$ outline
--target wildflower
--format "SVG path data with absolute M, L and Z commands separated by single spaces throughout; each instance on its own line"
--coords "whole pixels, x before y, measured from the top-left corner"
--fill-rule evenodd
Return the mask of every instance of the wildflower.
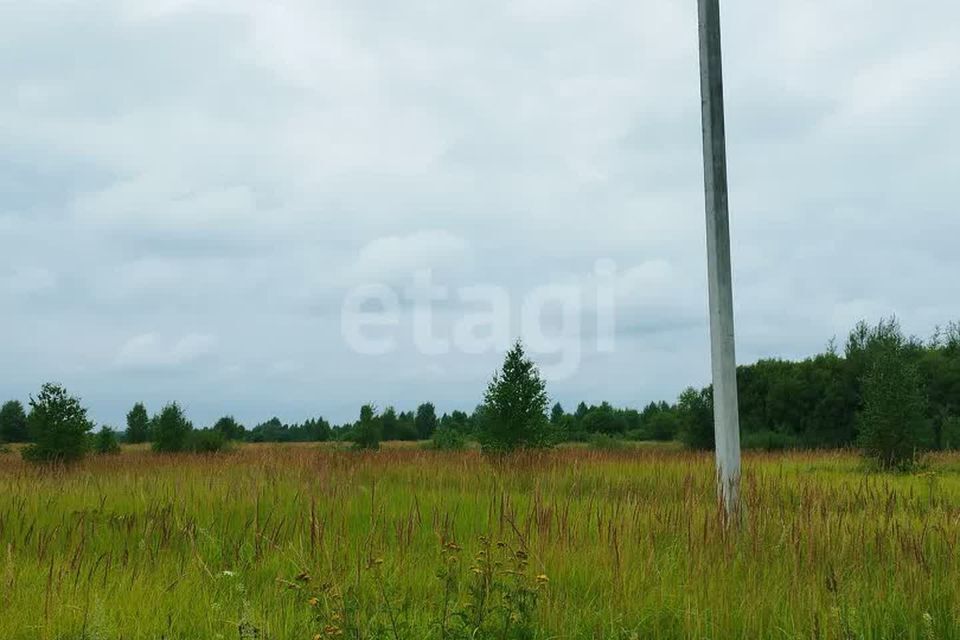
M 537 584 L 546 584 L 550 581 L 549 580 L 548 576 L 544 574 L 541 574 L 536 577 Z
M 316 597 L 311 597 L 308 601 L 309 605 L 313 607 L 317 607 L 319 604 L 319 599 Z

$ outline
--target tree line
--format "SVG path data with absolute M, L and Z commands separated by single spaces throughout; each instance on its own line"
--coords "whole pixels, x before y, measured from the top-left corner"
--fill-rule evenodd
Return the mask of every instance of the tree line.
M 45 384 L 26 412 L 20 401 L 9 401 L 0 408 L 0 442 L 30 442 L 23 455 L 32 459 L 74 459 L 90 449 L 104 454 L 119 450 L 119 442 L 150 443 L 155 452 L 216 452 L 233 442 L 306 442 L 347 441 L 359 448 L 376 449 L 383 440 L 428 441 L 434 448 L 460 448 L 473 439 L 489 452 L 542 447 L 564 442 L 615 440 L 679 441 L 691 449 L 713 449 L 713 412 L 711 387 L 685 389 L 675 402 L 652 402 L 642 409 L 616 408 L 606 402 L 592 406 L 582 402 L 570 413 L 559 402 L 550 407 L 544 381 L 519 342 L 509 351 L 479 405 L 470 413 L 458 410 L 438 416 L 434 404 L 426 402 L 410 412 L 364 404 L 356 421 L 335 425 L 320 417 L 289 425 L 274 417 L 249 429 L 228 414 L 207 428 L 195 428 L 178 404 L 170 403 L 152 416 L 141 402 L 129 411 L 124 432 L 105 427 L 95 434 L 80 402 L 58 385 Z M 901 465 L 922 450 L 960 448 L 960 323 L 951 323 L 926 340 L 906 336 L 895 318 L 871 326 L 861 321 L 849 334 L 841 352 L 833 339 L 822 353 L 800 361 L 766 359 L 738 368 L 742 444 L 746 449 L 831 448 L 859 446 L 885 466 Z

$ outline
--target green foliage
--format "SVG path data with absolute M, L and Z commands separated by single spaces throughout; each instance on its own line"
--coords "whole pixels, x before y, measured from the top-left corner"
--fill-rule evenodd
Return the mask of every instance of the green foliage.
M 576 410 L 574 416 L 577 421 L 582 421 L 583 419 L 589 411 L 589 408 L 585 402 L 581 401 L 578 405 Z
M 863 382 L 863 408 L 859 416 L 859 442 L 866 456 L 885 469 L 909 467 L 912 463 L 918 451 L 928 446 L 930 441 L 929 424 L 926 418 L 926 400 L 923 394 L 920 377 L 917 367 L 905 359 L 902 347 L 890 345 L 875 355 L 874 360 Z
M 741 434 L 741 445 L 742 449 L 747 450 L 753 449 L 771 451 L 781 451 L 800 447 L 800 441 L 795 437 L 781 432 L 770 430 L 764 430 Z
M 89 443 L 87 437 L 93 426 L 87 418 L 87 410 L 82 407 L 78 398 L 70 396 L 62 386 L 51 383 L 44 384 L 36 398 L 31 397 L 30 404 L 31 410 L 27 420 L 29 429 L 33 443 L 22 450 L 23 459 L 40 463 L 62 462 L 67 463 L 81 459 L 87 452 Z
M 213 430 L 221 435 L 223 440 L 230 441 L 238 441 L 244 438 L 246 431 L 245 427 L 237 422 L 234 417 L 229 415 L 221 418 L 213 425 Z
M 440 420 L 440 428 L 444 428 L 451 429 L 461 434 L 469 434 L 473 432 L 473 426 L 471 418 L 464 412 L 459 410 L 455 410 L 449 414 L 444 414 Z
M 505 452 L 520 448 L 541 448 L 549 445 L 547 415 L 548 400 L 545 384 L 535 364 L 526 357 L 521 341 L 517 342 L 507 354 L 502 369 L 494 377 L 485 393 L 481 442 L 483 450 L 493 452 Z
M 12 400 L 3 404 L 2 408 L 0 408 L 0 442 L 16 443 L 29 441 L 29 433 L 26 414 L 23 406 L 18 400 Z
M 436 411 L 434 405 L 428 402 L 420 405 L 416 411 L 415 426 L 418 438 L 424 440 L 431 438 L 437 427 L 437 420 Z
M 960 450 L 960 417 L 949 417 L 944 420 L 942 426 L 942 448 L 946 450 Z
M 582 419 L 581 423 L 586 432 L 612 435 L 616 434 L 621 435 L 627 431 L 628 427 L 628 423 L 622 412 L 615 410 L 608 402 L 603 402 L 600 406 L 591 408 Z
M 712 390 L 708 388 L 700 391 L 688 387 L 679 397 L 677 407 L 679 439 L 689 448 L 699 450 L 709 450 L 715 447 L 715 436 L 713 420 L 713 407 Z
M 671 441 L 675 439 L 679 430 L 679 417 L 676 411 L 670 409 L 655 412 L 644 421 L 643 427 L 650 440 L 659 441 Z
M 368 450 L 376 450 L 380 448 L 380 444 L 382 437 L 382 427 L 379 418 L 373 405 L 368 404 L 361 407 L 360 419 L 353 429 L 352 438 L 355 449 Z
M 121 449 L 115 431 L 107 426 L 103 426 L 94 438 L 93 448 L 96 453 L 101 455 L 118 454 Z
M 150 419 L 146 407 L 141 403 L 136 403 L 127 415 L 126 419 L 127 423 L 126 437 L 126 441 L 131 444 L 137 444 L 149 441 L 150 437 Z
M 215 428 L 211 429 L 194 430 L 190 433 L 188 438 L 187 449 L 193 453 L 206 454 L 218 453 L 227 450 L 229 446 L 229 441 L 224 432 Z
M 467 442 L 464 435 L 451 427 L 440 427 L 434 433 L 430 443 L 430 448 L 437 450 L 444 450 L 448 451 L 461 450 L 466 448 Z
M 327 441 L 333 438 L 333 431 L 329 423 L 322 418 L 309 419 L 301 424 L 283 424 L 276 416 L 269 420 L 256 426 L 252 430 L 243 432 L 245 440 L 251 442 L 310 442 Z
M 600 433 L 598 434 L 593 434 L 589 439 L 589 443 L 591 448 L 599 450 L 616 451 L 625 449 L 627 446 L 624 440 L 612 436 L 607 434 Z
M 162 453 L 170 453 L 186 451 L 190 433 L 193 429 L 192 425 L 186 418 L 180 406 L 176 403 L 171 403 L 164 407 L 155 422 L 153 438 L 153 450 Z
M 380 418 L 382 434 L 382 439 L 389 441 L 398 439 L 399 425 L 399 419 L 396 410 L 392 407 L 387 407 L 381 415 Z
M 395 435 L 397 440 L 410 441 L 414 441 L 419 440 L 415 422 L 415 414 L 411 411 L 409 412 L 401 412 L 398 417 L 397 432 Z
M 561 404 L 558 402 L 552 407 L 551 412 L 550 421 L 553 426 L 559 427 L 563 421 L 566 415 L 564 410 Z

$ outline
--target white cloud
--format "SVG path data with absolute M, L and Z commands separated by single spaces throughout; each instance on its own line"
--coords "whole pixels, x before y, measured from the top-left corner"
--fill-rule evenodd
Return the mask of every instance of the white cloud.
M 118 226 L 141 229 L 145 233 L 170 230 L 185 234 L 227 228 L 230 224 L 247 223 L 257 208 L 250 187 L 241 186 L 208 188 L 198 191 L 185 182 L 150 175 L 112 185 L 100 191 L 81 195 L 74 201 L 74 210 L 80 222 L 106 230 Z
M 147 333 L 132 337 L 122 345 L 115 359 L 115 365 L 121 369 L 176 369 L 196 362 L 210 355 L 216 347 L 218 341 L 214 336 L 198 334 L 189 334 L 174 340 L 165 339 L 156 333 Z
M 461 274 L 470 269 L 473 263 L 473 254 L 468 242 L 464 238 L 443 230 L 426 230 L 402 236 L 391 236 L 379 238 L 365 245 L 347 271 L 347 280 L 362 283 L 409 283 L 416 271 L 430 269 L 448 275 L 455 273 Z

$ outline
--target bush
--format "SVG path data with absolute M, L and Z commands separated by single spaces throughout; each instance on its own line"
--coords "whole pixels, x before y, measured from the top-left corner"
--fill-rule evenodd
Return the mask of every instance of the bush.
M 712 450 L 715 446 L 715 438 L 713 414 L 713 402 L 712 389 L 708 388 L 700 391 L 689 388 L 680 395 L 677 406 L 678 422 L 678 436 L 687 448 L 699 450 Z
M 780 432 L 769 430 L 762 430 L 754 432 L 741 434 L 741 447 L 746 450 L 753 449 L 771 451 L 779 451 L 796 448 L 800 447 L 800 441 L 794 436 Z
M 360 421 L 355 426 L 351 438 L 354 443 L 354 448 L 364 450 L 379 450 L 382 436 L 382 427 L 373 405 L 364 405 L 361 409 Z
M 192 430 L 192 426 L 177 403 L 173 403 L 166 406 L 155 420 L 153 439 L 153 450 L 157 452 L 169 453 L 183 451 L 187 449 L 189 435 Z
M 608 402 L 604 402 L 596 407 L 592 407 L 584 417 L 581 422 L 583 429 L 590 433 L 601 433 L 609 435 L 618 434 L 624 434 L 627 430 L 628 426 L 622 411 L 616 411 Z
M 913 465 L 917 453 L 929 440 L 929 424 L 926 419 L 926 402 L 922 391 L 921 380 L 917 367 L 903 357 L 902 349 L 890 347 L 879 352 L 863 381 L 863 407 L 858 417 L 859 441 L 865 455 L 884 469 L 906 469 Z
M 104 426 L 94 437 L 93 442 L 93 448 L 96 453 L 101 455 L 110 454 L 118 454 L 120 451 L 120 446 L 115 431 L 108 427 Z
M 440 427 L 434 433 L 432 438 L 429 443 L 429 448 L 436 450 L 454 451 L 465 449 L 467 444 L 465 436 L 459 432 L 449 427 Z
M 22 449 L 23 458 L 30 461 L 40 463 L 62 462 L 67 463 L 82 459 L 89 449 L 88 434 L 92 427 L 86 416 L 86 409 L 82 407 L 78 398 L 70 396 L 62 386 L 50 383 L 44 385 L 36 398 L 31 397 L 30 402 L 31 411 L 28 417 L 28 427 L 34 443 Z
M 221 434 L 224 440 L 234 440 L 239 441 L 244 438 L 246 431 L 245 427 L 237 422 L 233 416 L 224 416 L 217 421 L 213 428 L 213 430 Z
M 621 439 L 613 437 L 607 434 L 595 434 L 590 437 L 589 442 L 590 447 L 597 450 L 614 451 L 626 449 L 626 443 Z
M 229 449 L 229 442 L 222 431 L 215 429 L 204 429 L 191 432 L 188 441 L 188 450 L 194 453 L 208 454 L 221 452 Z
M 678 417 L 673 411 L 663 410 L 651 416 L 646 422 L 645 426 L 650 440 L 665 442 L 674 440 L 678 431 Z
M 948 450 L 960 450 L 960 418 L 956 417 L 950 417 L 943 420 L 942 433 L 942 448 Z

